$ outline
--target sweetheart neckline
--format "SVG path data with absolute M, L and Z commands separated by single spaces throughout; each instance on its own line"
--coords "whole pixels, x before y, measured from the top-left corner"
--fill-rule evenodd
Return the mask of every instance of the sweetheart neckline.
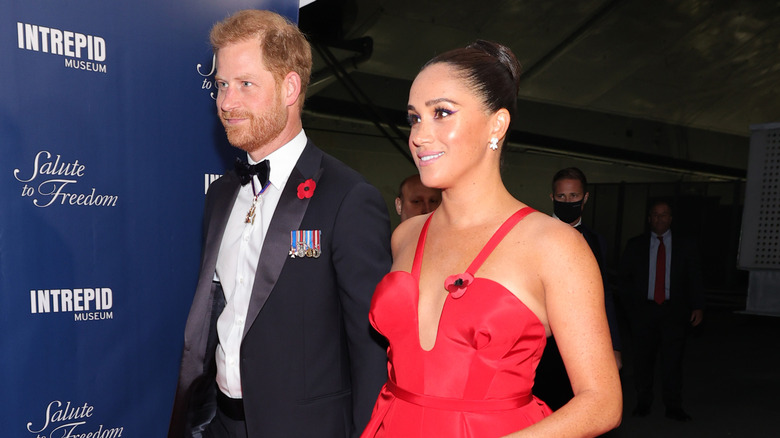
M 414 303 L 415 327 L 417 338 L 417 345 L 421 351 L 428 353 L 433 351 L 438 344 L 440 330 L 442 319 L 449 300 L 458 301 L 463 298 L 454 299 L 451 295 L 448 291 L 443 305 L 439 313 L 439 318 L 436 327 L 433 346 L 428 350 L 423 347 L 420 338 L 421 333 L 420 328 L 419 307 L 420 293 L 419 282 L 411 272 L 400 270 L 390 271 L 385 277 L 396 274 L 405 274 L 412 279 L 416 290 Z M 544 328 L 543 324 L 537 315 L 519 298 L 499 282 L 485 277 L 475 277 L 469 286 L 470 289 L 478 280 L 495 284 L 502 290 L 501 294 L 507 294 L 513 298 L 527 313 L 533 316 L 534 322 Z

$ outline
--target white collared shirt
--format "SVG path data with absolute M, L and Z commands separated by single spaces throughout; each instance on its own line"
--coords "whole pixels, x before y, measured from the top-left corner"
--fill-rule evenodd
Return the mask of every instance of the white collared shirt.
M 650 246 L 649 253 L 650 259 L 649 266 L 648 289 L 648 300 L 654 300 L 655 280 L 656 273 L 657 255 L 658 249 L 660 245 L 659 236 L 651 231 L 650 236 Z M 665 299 L 670 300 L 670 291 L 669 287 L 670 281 L 670 275 L 672 248 L 672 237 L 671 230 L 667 230 L 661 237 L 663 238 L 666 253 L 665 264 Z
M 217 384 L 222 392 L 232 398 L 242 398 L 242 392 L 240 370 L 240 349 L 246 322 L 246 317 L 251 296 L 257 267 L 263 242 L 282 192 L 292 171 L 307 143 L 307 137 L 303 130 L 288 143 L 270 154 L 265 159 L 269 161 L 270 170 L 268 187 L 258 198 L 254 223 L 245 223 L 254 198 L 253 185 L 255 191 L 260 191 L 259 181 L 253 175 L 253 183 L 242 186 L 230 214 L 219 251 L 216 267 L 216 277 L 221 283 L 226 301 L 225 307 L 217 320 L 217 330 L 219 341 L 216 352 L 217 374 Z M 249 156 L 249 164 L 256 164 Z

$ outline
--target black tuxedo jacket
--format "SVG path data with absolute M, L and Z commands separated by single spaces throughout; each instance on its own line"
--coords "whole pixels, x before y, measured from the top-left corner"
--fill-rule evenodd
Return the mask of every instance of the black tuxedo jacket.
M 702 282 L 701 257 L 695 241 L 681 234 L 672 232 L 672 247 L 670 269 L 670 298 L 668 303 L 671 307 L 672 313 L 679 321 L 689 321 L 692 310 L 704 308 L 704 298 Z M 622 299 L 635 322 L 640 322 L 645 315 L 648 302 L 648 284 L 650 256 L 650 234 L 646 233 L 630 239 L 626 246 L 620 265 L 620 286 Z
M 368 311 L 375 286 L 390 269 L 390 228 L 387 209 L 379 192 L 352 169 L 318 149 L 309 141 L 284 187 L 262 247 L 249 306 L 241 349 L 240 366 L 247 429 L 250 437 L 345 437 L 358 435 L 367 422 L 380 388 L 387 378 L 386 353 L 369 325 Z M 215 349 L 217 344 L 216 321 L 224 305 L 224 296 L 213 282 L 219 247 L 240 186 L 239 180 L 232 170 L 211 185 L 205 201 L 203 250 L 198 283 L 186 326 L 182 362 L 168 438 L 197 437 L 215 413 L 216 376 Z M 289 257 L 291 230 L 321 230 L 321 257 Z M 311 198 L 298 199 L 297 186 L 308 179 L 315 179 L 316 187 Z

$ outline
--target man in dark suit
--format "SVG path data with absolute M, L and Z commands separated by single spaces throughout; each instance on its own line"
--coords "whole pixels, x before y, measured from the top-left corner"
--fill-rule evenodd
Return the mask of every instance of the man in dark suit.
M 671 230 L 672 214 L 670 204 L 665 201 L 656 201 L 651 205 L 648 218 L 650 233 L 634 237 L 627 243 L 621 262 L 620 275 L 621 293 L 629 315 L 634 356 L 634 375 L 638 401 L 633 412 L 634 416 L 645 416 L 649 413 L 653 398 L 653 381 L 656 357 L 660 351 L 663 386 L 663 401 L 666 407 L 666 417 L 685 422 L 692 418 L 682 409 L 682 365 L 686 336 L 691 326 L 696 326 L 702 321 L 704 303 L 700 255 L 695 241 Z
M 605 308 L 612 340 L 614 353 L 618 368 L 622 368 L 621 343 L 611 281 L 608 277 L 605 263 L 606 251 L 606 241 L 602 236 L 582 223 L 582 213 L 589 198 L 586 175 L 578 168 L 571 167 L 557 171 L 552 180 L 552 190 L 550 197 L 554 205 L 554 216 L 581 232 L 592 251 L 601 271 L 605 294 Z M 565 368 L 554 338 L 550 337 L 537 370 L 533 392 L 548 404 L 553 410 L 557 410 L 572 398 L 573 394 Z
M 296 26 L 271 11 L 244 10 L 215 25 L 210 36 L 216 57 L 217 110 L 231 144 L 246 151 L 250 165 L 242 162 L 211 185 L 205 203 L 203 251 L 199 279 L 186 327 L 182 362 L 168 438 L 195 437 L 346 437 L 359 435 L 368 420 L 381 385 L 386 381 L 386 353 L 371 332 L 368 320 L 370 301 L 376 284 L 390 268 L 389 221 L 385 205 L 378 191 L 351 169 L 316 148 L 302 130 L 301 113 L 312 64 L 310 46 Z

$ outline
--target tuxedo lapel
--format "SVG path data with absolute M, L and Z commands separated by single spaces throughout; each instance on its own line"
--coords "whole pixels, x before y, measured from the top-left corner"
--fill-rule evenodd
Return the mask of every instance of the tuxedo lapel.
M 290 240 L 290 232 L 299 228 L 310 202 L 311 198 L 298 199 L 297 190 L 299 184 L 310 178 L 318 183 L 323 170 L 320 166 L 322 159 L 322 153 L 309 142 L 292 171 L 284 188 L 265 237 L 258 264 L 247 314 L 243 335 L 245 336 L 254 321 L 267 300 L 277 281 L 284 265 L 289 258 Z
M 227 173 L 219 183 L 215 183 L 210 190 L 216 190 L 209 195 L 209 199 L 213 204 L 206 209 L 208 228 L 204 243 L 202 263 L 196 293 L 185 329 L 185 338 L 188 344 L 186 348 L 195 348 L 194 353 L 198 360 L 194 362 L 200 365 L 205 364 L 205 356 L 214 353 L 208 351 L 207 345 L 213 324 L 203 318 L 215 318 L 220 315 L 212 315 L 216 301 L 222 300 L 219 304 L 224 305 L 224 296 L 211 298 L 212 293 L 215 289 L 212 285 L 220 246 L 229 217 L 240 187 L 237 177 L 232 173 Z

